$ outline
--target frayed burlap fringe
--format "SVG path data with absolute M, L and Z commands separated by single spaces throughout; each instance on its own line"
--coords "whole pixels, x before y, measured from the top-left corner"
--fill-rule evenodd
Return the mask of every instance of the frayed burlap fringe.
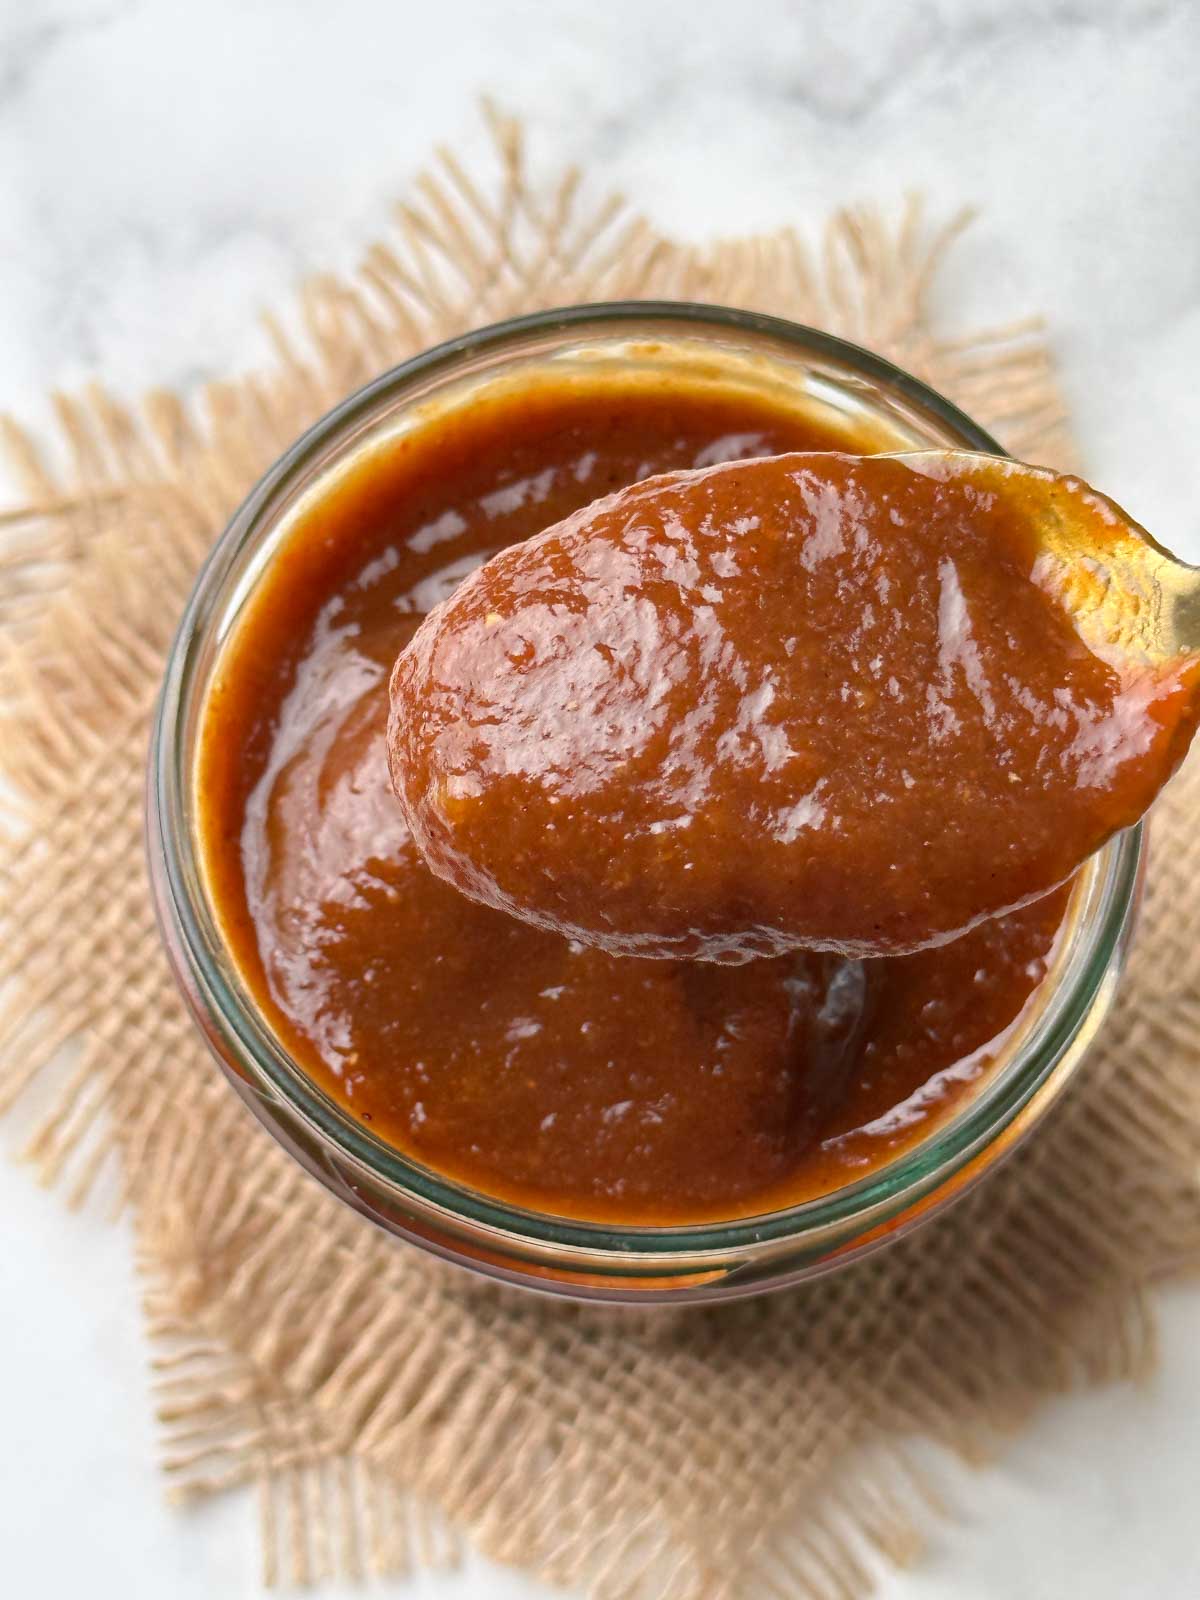
M 274 371 L 208 389 L 198 416 L 164 393 L 129 411 L 101 390 L 58 402 L 67 461 L 50 468 L 20 430 L 6 429 L 29 499 L 0 535 L 0 795 L 0 1107 L 23 1104 L 36 1171 L 80 1202 L 109 1166 L 136 1219 L 168 1480 L 179 1499 L 252 1484 L 261 1498 L 268 1580 L 388 1573 L 453 1557 L 461 1540 L 602 1600 L 736 1600 L 748 1596 L 859 1597 L 881 1559 L 910 1560 L 939 1496 L 906 1452 L 917 1438 L 978 1459 L 1054 1389 L 1140 1373 L 1153 1357 L 1153 1327 L 1142 1296 L 1149 1279 L 1200 1260 L 1200 945 L 1195 766 L 1164 797 L 1140 945 L 1104 1040 L 1047 1126 L 994 1178 L 908 1242 L 798 1293 L 644 1325 L 481 1291 L 372 1230 L 294 1168 L 227 1090 L 175 995 L 159 947 L 142 867 L 141 798 L 148 720 L 171 631 L 198 564 L 247 486 L 308 423 L 355 385 L 438 339 L 512 313 L 575 300 L 670 296 L 759 307 L 829 328 L 888 354 L 950 394 L 1021 456 L 1060 463 L 1067 447 L 1052 366 L 1033 325 L 949 342 L 934 333 L 929 301 L 936 267 L 962 219 L 931 233 L 915 203 L 891 226 L 870 210 L 839 212 L 813 249 L 791 231 L 697 249 L 674 244 L 616 206 L 584 202 L 577 173 L 545 193 L 526 182 L 517 127 L 495 117 L 498 171 L 476 178 L 446 151 L 398 210 L 393 241 L 372 249 L 355 281 L 310 284 L 294 330 L 271 322 L 279 357 Z

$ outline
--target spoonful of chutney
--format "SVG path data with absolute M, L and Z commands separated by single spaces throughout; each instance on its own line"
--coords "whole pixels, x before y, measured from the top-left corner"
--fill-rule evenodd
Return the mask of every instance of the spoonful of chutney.
M 803 946 L 873 957 L 935 945 L 1052 890 L 1111 836 L 1143 813 L 1182 759 L 1200 717 L 1200 571 L 1179 564 L 1109 500 L 1076 478 L 966 451 L 892 455 L 787 454 L 654 477 L 593 504 L 487 562 L 425 620 L 393 669 L 388 744 L 393 783 L 419 848 L 434 871 L 470 897 L 614 954 L 735 962 Z

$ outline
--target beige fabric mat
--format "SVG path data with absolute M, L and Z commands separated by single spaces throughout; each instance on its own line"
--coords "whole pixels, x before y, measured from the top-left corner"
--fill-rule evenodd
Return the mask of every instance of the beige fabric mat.
M 169 1486 L 179 1500 L 252 1485 L 262 1501 L 267 1577 L 307 1581 L 329 1572 L 387 1572 L 451 1556 L 464 1536 L 495 1557 L 609 1600 L 861 1595 L 880 1557 L 910 1559 L 938 1502 L 935 1486 L 908 1459 L 913 1438 L 976 1458 L 1064 1385 L 1138 1374 L 1153 1356 L 1148 1280 L 1200 1261 L 1200 949 L 1196 765 L 1175 782 L 1156 817 L 1156 857 L 1138 950 L 1104 1040 L 1051 1120 L 1004 1170 L 911 1240 L 799 1292 L 643 1325 L 480 1292 L 364 1224 L 291 1165 L 228 1090 L 175 995 L 157 940 L 143 868 L 141 807 L 148 720 L 170 634 L 200 559 L 251 482 L 301 429 L 354 386 L 439 338 L 511 313 L 576 300 L 640 296 L 695 298 L 766 309 L 832 329 L 888 354 L 950 394 L 1021 456 L 1063 459 L 1062 413 L 1047 353 L 1030 327 L 949 342 L 934 330 L 931 282 L 952 228 L 932 235 L 913 204 L 891 225 L 865 210 L 839 213 L 811 247 L 791 231 L 694 250 L 581 195 L 574 172 L 548 191 L 526 183 L 517 128 L 496 118 L 497 168 L 474 178 L 445 152 L 398 210 L 390 243 L 372 249 L 354 282 L 314 282 L 271 371 L 210 388 L 197 412 L 161 392 L 129 411 L 100 390 L 57 402 L 69 460 L 52 471 L 14 428 L 8 442 L 28 485 L 28 510 L 8 517 L 0 582 L 0 791 L 9 810 L 0 830 L 0 1097 L 33 1125 L 28 1159 L 78 1202 L 109 1166 L 136 1221 Z

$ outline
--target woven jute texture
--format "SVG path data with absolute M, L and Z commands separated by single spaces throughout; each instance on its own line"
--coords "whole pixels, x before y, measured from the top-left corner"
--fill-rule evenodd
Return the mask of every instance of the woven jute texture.
M 539 1300 L 481 1295 L 349 1213 L 285 1158 L 227 1088 L 177 999 L 158 944 L 142 862 L 142 790 L 149 718 L 172 629 L 201 559 L 251 482 L 305 426 L 352 388 L 433 341 L 509 314 L 571 301 L 644 296 L 699 299 L 770 310 L 836 331 L 887 354 L 955 398 L 1020 456 L 1061 463 L 1067 446 L 1051 365 L 1034 327 L 948 340 L 933 325 L 933 277 L 953 229 L 934 232 L 911 204 L 890 224 L 871 211 L 841 212 L 807 243 L 791 231 L 699 249 L 677 245 L 613 205 L 589 206 L 574 172 L 548 189 L 527 182 L 516 127 L 495 118 L 497 163 L 475 176 L 444 152 L 398 211 L 391 241 L 371 250 L 355 281 L 311 284 L 271 371 L 211 388 L 194 411 L 165 393 L 127 410 L 100 390 L 58 403 L 62 437 L 52 469 L 17 429 L 8 437 L 29 501 L 3 528 L 0 832 L 0 1096 L 32 1126 L 28 1158 L 73 1198 L 116 1191 L 135 1216 L 169 1485 L 180 1500 L 249 1485 L 261 1496 L 268 1579 L 394 1571 L 453 1556 L 461 1540 L 604 1600 L 741 1600 L 753 1596 L 859 1596 L 883 1557 L 910 1560 L 938 1503 L 921 1439 L 970 1457 L 988 1452 L 1052 1390 L 1136 1374 L 1154 1354 L 1146 1285 L 1200 1260 L 1200 919 L 1197 766 L 1177 778 L 1155 815 L 1155 858 L 1138 946 L 1105 1036 L 1050 1119 L 1001 1172 L 903 1244 L 797 1292 L 657 1322 L 605 1321 Z

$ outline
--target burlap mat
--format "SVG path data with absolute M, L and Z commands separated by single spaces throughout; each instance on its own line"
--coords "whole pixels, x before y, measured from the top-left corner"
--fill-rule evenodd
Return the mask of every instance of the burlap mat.
M 251 482 L 306 424 L 353 387 L 433 341 L 511 313 L 576 300 L 645 296 L 694 298 L 766 309 L 835 330 L 889 355 L 951 395 L 1023 457 L 1062 460 L 1061 411 L 1046 353 L 1029 328 L 948 343 L 930 324 L 930 282 L 949 232 L 931 238 L 912 205 L 893 228 L 863 211 L 839 213 L 812 252 L 790 231 L 696 250 L 578 199 L 575 173 L 546 193 L 526 184 L 515 127 L 497 121 L 499 171 L 475 182 L 449 154 L 416 184 L 391 245 L 373 248 L 355 282 L 310 285 L 297 335 L 279 338 L 276 370 L 209 390 L 198 418 L 167 394 L 128 412 L 99 390 L 58 405 L 70 463 L 51 471 L 16 429 L 8 440 L 29 484 L 30 510 L 8 518 L 3 574 L 0 750 L 8 814 L 0 841 L 3 1104 L 37 1108 L 29 1158 L 78 1201 L 110 1162 L 136 1219 L 170 1485 L 180 1499 L 255 1484 L 262 1499 L 268 1577 L 384 1572 L 451 1555 L 463 1535 L 494 1556 L 611 1600 L 861 1595 L 879 1557 L 909 1558 L 936 1496 L 905 1454 L 914 1437 L 977 1456 L 1054 1389 L 1139 1372 L 1152 1354 L 1147 1281 L 1200 1260 L 1200 1028 L 1195 765 L 1175 783 L 1156 816 L 1156 859 L 1137 952 L 1105 1038 L 1050 1121 L 1003 1171 L 911 1240 L 802 1291 L 649 1325 L 601 1322 L 545 1302 L 480 1295 L 352 1216 L 281 1154 L 226 1087 L 175 994 L 157 941 L 143 869 L 141 805 L 148 722 L 170 634 L 200 559 Z

